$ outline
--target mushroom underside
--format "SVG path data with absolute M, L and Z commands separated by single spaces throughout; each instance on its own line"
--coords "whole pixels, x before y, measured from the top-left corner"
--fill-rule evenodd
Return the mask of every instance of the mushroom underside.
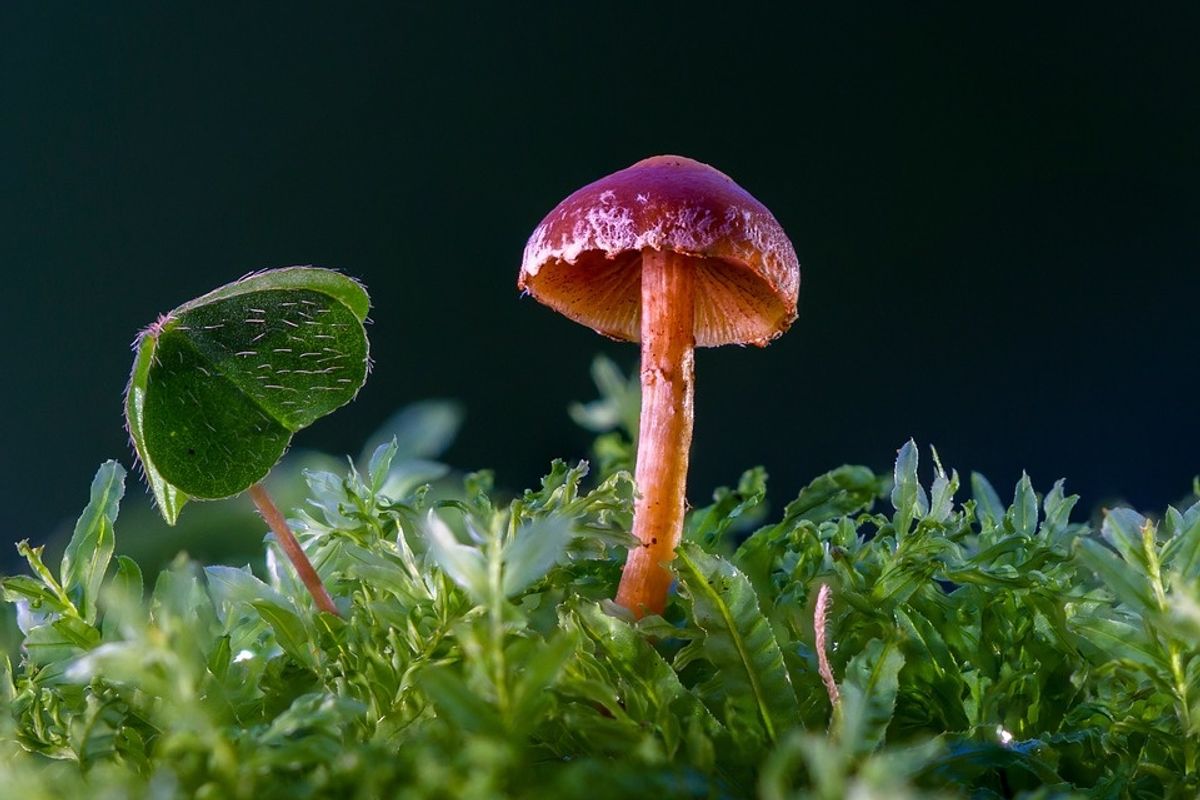
M 640 337 L 640 291 L 642 256 L 640 252 L 627 252 L 610 259 L 602 250 L 582 252 L 573 263 L 554 259 L 543 264 L 535 275 L 524 275 L 522 286 L 544 304 L 606 336 L 627 341 L 638 341 Z M 699 348 L 729 344 L 753 344 L 762 346 L 785 331 L 792 321 L 793 313 L 766 282 L 744 265 L 722 259 L 694 257 L 695 274 L 695 343 Z

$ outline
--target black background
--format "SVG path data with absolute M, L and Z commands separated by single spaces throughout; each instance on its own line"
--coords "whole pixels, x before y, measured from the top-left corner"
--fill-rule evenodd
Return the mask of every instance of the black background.
M 357 402 L 298 436 L 297 444 L 350 454 L 393 409 L 420 397 L 456 397 L 465 403 L 469 422 L 448 460 L 467 468 L 495 466 L 502 486 L 531 485 L 554 457 L 585 456 L 589 439 L 565 415 L 568 401 L 591 398 L 588 362 L 600 350 L 633 367 L 637 349 L 607 341 L 518 295 L 514 285 L 524 240 L 545 212 L 572 189 L 652 153 L 682 153 L 720 167 L 772 209 L 794 241 L 803 267 L 799 322 L 766 350 L 731 348 L 699 353 L 692 501 L 756 463 L 767 465 L 777 499 L 789 497 L 813 475 L 847 461 L 885 470 L 905 438 L 936 444 L 946 465 L 985 472 L 1004 493 L 1026 468 L 1041 491 L 1062 475 L 1090 509 L 1119 498 L 1153 509 L 1185 496 L 1200 465 L 1197 411 L 1200 77 L 1197 13 L 1095 5 L 838 4 L 800 9 L 693 3 L 397 3 L 302 9 L 294 4 L 4 4 L 0 14 L 0 263 L 3 272 L 0 538 L 39 540 L 80 511 L 92 471 L 106 457 L 132 462 L 122 427 L 121 400 L 135 331 L 175 305 L 253 269 L 301 263 L 340 267 L 372 290 L 375 371 Z

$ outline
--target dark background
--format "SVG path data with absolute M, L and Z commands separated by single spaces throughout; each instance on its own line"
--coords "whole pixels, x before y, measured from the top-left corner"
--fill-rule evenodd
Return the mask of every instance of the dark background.
M 742 3 L 390 4 L 303 10 L 290 2 L 235 5 L 6 3 L 0 11 L 0 227 L 3 356 L 0 457 L 0 539 L 43 539 L 81 509 L 92 472 L 105 457 L 132 462 L 122 427 L 121 399 L 136 330 L 177 304 L 253 269 L 302 263 L 338 267 L 368 283 L 375 303 L 371 332 L 377 368 L 356 403 L 300 434 L 297 445 L 350 454 L 395 408 L 421 397 L 459 397 L 468 421 L 448 460 L 464 468 L 495 466 L 502 486 L 531 485 L 554 457 L 585 456 L 589 439 L 567 419 L 567 402 L 592 397 L 588 363 L 601 350 L 632 367 L 636 348 L 609 342 L 518 295 L 514 285 L 524 240 L 545 212 L 574 188 L 653 153 L 685 153 L 721 168 L 771 208 L 793 239 L 803 267 L 799 322 L 770 348 L 700 352 L 691 498 L 697 502 L 756 462 L 768 466 L 777 500 L 789 497 L 813 475 L 847 461 L 885 469 L 906 437 L 937 446 L 946 465 L 985 472 L 1005 494 L 1025 468 L 1041 491 L 1062 475 L 1089 510 L 1120 497 L 1150 510 L 1182 498 L 1200 469 L 1197 382 L 1200 228 L 1200 64 L 1197 13 L 1044 4 L 988 10 L 947 5 L 837 4 L 783 13 Z

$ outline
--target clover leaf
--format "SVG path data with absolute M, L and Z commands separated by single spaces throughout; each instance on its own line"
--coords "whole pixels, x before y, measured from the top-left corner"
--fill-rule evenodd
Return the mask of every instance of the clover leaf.
M 353 399 L 363 384 L 369 368 L 368 343 L 364 328 L 370 300 L 362 285 L 338 272 L 312 267 L 292 267 L 254 273 L 182 305 L 161 317 L 139 334 L 126 403 L 127 426 L 162 515 L 172 525 L 189 498 L 216 499 L 236 495 L 261 480 L 287 450 L 293 434 Z

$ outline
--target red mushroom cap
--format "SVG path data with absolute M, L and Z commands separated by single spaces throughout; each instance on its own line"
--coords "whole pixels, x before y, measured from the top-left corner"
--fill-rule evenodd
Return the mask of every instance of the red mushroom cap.
M 657 156 L 642 161 L 579 189 L 556 206 L 535 229 L 525 248 L 518 287 L 559 312 L 614 339 L 639 341 L 641 252 L 647 248 L 692 256 L 696 272 L 695 345 L 714 346 L 731 343 L 764 345 L 785 331 L 795 319 L 799 282 L 799 263 L 790 241 L 773 215 L 733 180 L 711 166 L 680 156 Z

